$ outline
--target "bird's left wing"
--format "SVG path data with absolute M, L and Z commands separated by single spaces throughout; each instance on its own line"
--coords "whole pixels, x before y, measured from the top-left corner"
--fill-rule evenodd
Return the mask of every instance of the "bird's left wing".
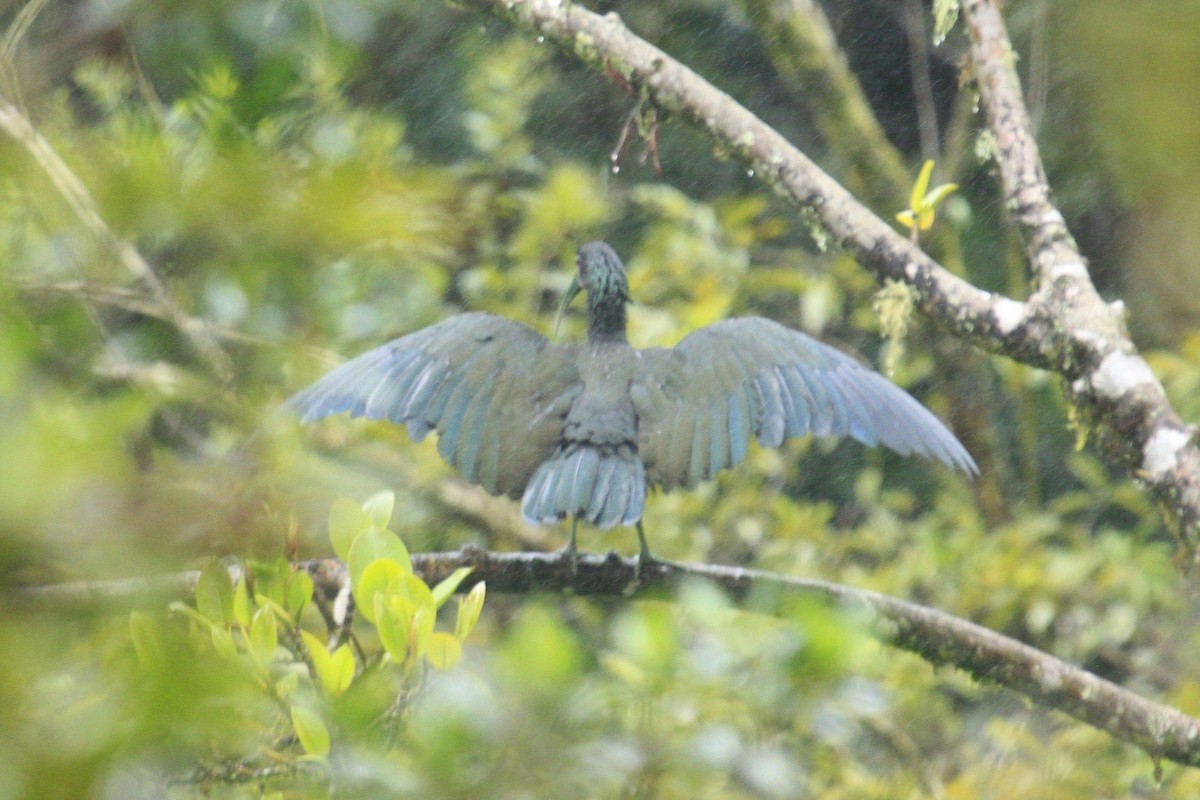
M 337 413 L 405 424 L 413 440 L 421 441 L 431 429 L 439 432 L 438 453 L 470 482 L 479 484 L 494 494 L 520 495 L 537 466 L 552 453 L 561 433 L 565 415 L 581 388 L 573 348 L 553 343 L 529 327 L 492 314 L 472 313 L 459 315 L 393 341 L 346 362 L 289 400 L 287 405 L 307 423 Z
M 971 475 L 978 471 L 974 461 L 950 431 L 933 414 L 903 390 L 846 355 L 803 334 L 766 319 L 750 317 L 723 321 L 693 332 L 673 348 L 639 351 L 639 368 L 630 389 L 637 416 L 639 452 L 646 467 L 648 483 L 668 489 L 680 485 L 690 487 L 743 460 L 752 436 L 763 446 L 778 447 L 786 437 L 806 434 L 848 436 L 868 445 L 880 443 L 902 454 L 914 453 L 938 459 Z

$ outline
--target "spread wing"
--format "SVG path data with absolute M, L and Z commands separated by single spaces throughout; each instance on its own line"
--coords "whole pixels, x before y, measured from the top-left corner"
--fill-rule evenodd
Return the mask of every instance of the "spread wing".
M 407 426 L 410 437 L 419 442 L 432 430 L 439 432 L 438 453 L 470 482 L 479 484 L 494 494 L 520 495 L 535 469 L 550 456 L 560 436 L 568 409 L 582 388 L 572 347 L 551 343 L 535 331 L 519 323 L 490 314 L 472 313 L 457 316 L 393 341 L 346 362 L 289 400 L 287 405 L 307 423 L 340 412 L 370 419 L 385 419 Z
M 750 317 L 723 321 L 693 332 L 673 348 L 641 351 L 639 369 L 630 389 L 638 419 L 638 443 L 649 483 L 663 487 L 692 486 L 743 460 L 752 435 L 762 446 L 777 447 L 787 437 L 807 434 L 849 436 L 867 445 L 882 444 L 902 454 L 913 453 L 933 458 L 972 475 L 977 473 L 975 462 L 951 432 L 928 410 L 899 387 L 835 349 L 767 319 Z

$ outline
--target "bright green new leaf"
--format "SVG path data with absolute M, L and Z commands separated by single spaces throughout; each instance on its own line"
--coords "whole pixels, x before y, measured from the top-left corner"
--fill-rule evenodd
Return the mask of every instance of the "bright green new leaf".
M 168 609 L 170 612 L 184 615 L 206 628 L 220 627 L 191 607 L 179 601 L 175 601 L 169 604 Z
M 263 562 L 257 562 L 253 563 L 254 581 L 254 590 L 256 595 L 268 598 L 282 608 L 286 601 L 287 585 L 293 570 L 291 563 L 284 557 L 280 556 L 269 561 Z
M 269 606 L 264 606 L 256 611 L 251 623 L 247 643 L 251 652 L 260 663 L 266 663 L 273 657 L 278 643 L 277 629 L 275 611 Z
M 328 694 L 335 696 L 342 694 L 349 686 L 355 674 L 355 665 L 353 654 L 348 645 L 344 644 L 332 653 L 329 652 L 319 638 L 307 631 L 301 631 L 301 637 L 309 653 L 310 659 L 317 674 L 315 677 Z
M 388 530 L 372 527 L 358 535 L 350 548 L 347 564 L 350 574 L 352 587 L 360 580 L 365 569 L 374 562 L 380 559 L 391 559 L 399 563 L 407 573 L 413 570 L 407 549 L 396 534 Z
M 245 579 L 238 581 L 234 589 L 232 608 L 233 620 L 245 628 L 250 625 L 252 609 L 246 582 Z
M 292 697 L 296 692 L 300 685 L 300 673 L 294 670 L 288 670 L 275 684 L 275 690 L 278 697 L 286 699 Z
M 408 662 L 414 608 L 411 602 L 403 597 L 391 597 L 390 602 L 381 594 L 376 594 L 374 611 L 376 616 L 376 625 L 381 644 L 393 661 L 402 665 Z
M 157 622 L 152 615 L 141 612 L 132 612 L 130 619 L 130 629 L 132 641 L 136 654 L 143 668 L 149 671 L 159 671 L 165 663 L 165 656 L 162 645 L 157 632 Z
M 324 758 L 329 754 L 331 746 L 330 734 L 320 715 L 315 710 L 299 705 L 291 707 L 291 718 L 296 735 L 306 753 L 317 758 Z
M 925 207 L 931 213 L 947 196 L 958 188 L 957 183 L 947 183 L 938 186 L 928 193 L 925 199 Z
M 227 568 L 217 560 L 213 559 L 206 563 L 199 575 L 196 592 L 197 609 L 202 616 L 215 623 L 224 623 L 233 621 L 233 601 L 234 587 Z
M 292 570 L 287 583 L 286 592 L 286 611 L 294 621 L 298 622 L 304 609 L 313 596 L 314 584 L 312 578 L 305 570 Z
M 465 578 L 472 572 L 472 568 L 468 567 L 463 567 L 456 570 L 448 577 L 437 584 L 432 591 L 432 596 L 437 608 L 441 608 L 445 603 L 454 593 Z
M 910 197 L 910 209 L 916 212 L 923 207 L 934 165 L 934 161 L 931 159 L 924 162 L 912 189 Z
M 389 586 L 389 593 L 394 592 L 410 600 L 416 610 L 428 612 L 432 616 L 436 616 L 437 606 L 433 595 L 427 584 L 417 576 L 410 574 L 405 574 L 397 580 L 393 588 Z
M 336 696 L 345 692 L 349 687 L 354 679 L 356 666 L 353 652 L 349 644 L 345 643 L 338 647 L 331 655 L 334 668 L 333 681 L 329 688 L 331 694 Z
M 373 527 L 372 518 L 362 507 L 347 498 L 336 498 L 331 506 L 328 519 L 330 538 L 335 554 L 344 562 L 348 561 L 351 547 L 357 536 Z
M 432 634 L 429 640 L 426 657 L 431 665 L 440 670 L 449 669 L 457 664 L 463 654 L 460 641 L 448 633 L 439 631 Z
M 391 491 L 381 491 L 367 499 L 362 506 L 363 511 L 369 516 L 375 526 L 379 528 L 387 528 L 394 510 L 395 494 Z
M 455 636 L 461 643 L 469 635 L 478 621 L 483 607 L 486 589 L 485 581 L 475 585 L 465 597 L 459 599 L 458 610 L 455 627 Z
M 896 219 L 914 232 L 931 228 L 935 219 L 936 208 L 947 196 L 958 188 L 954 183 L 942 184 L 929 191 L 929 183 L 934 165 L 934 160 L 927 160 L 923 165 L 913 187 L 910 197 L 910 207 L 896 214 Z
M 364 618 L 371 622 L 376 622 L 375 609 L 375 596 L 380 595 L 386 596 L 389 592 L 389 586 L 393 585 L 409 574 L 401 563 L 391 558 L 380 558 L 368 564 L 357 581 L 352 583 L 352 590 L 357 609 Z
M 436 617 L 436 612 L 431 605 L 426 607 L 417 607 L 412 614 L 410 651 L 416 658 L 428 655 L 429 644 L 433 636 Z

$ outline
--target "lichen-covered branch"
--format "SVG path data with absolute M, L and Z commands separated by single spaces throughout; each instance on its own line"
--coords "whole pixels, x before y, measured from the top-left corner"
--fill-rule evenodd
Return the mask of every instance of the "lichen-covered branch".
M 780 601 L 774 609 L 754 608 L 765 613 L 783 613 L 789 597 L 818 597 L 841 607 L 867 614 L 871 633 L 886 644 L 914 653 L 934 665 L 958 667 L 981 681 L 1013 690 L 1048 708 L 1059 711 L 1142 748 L 1155 757 L 1191 766 L 1200 765 L 1200 722 L 1175 709 L 1154 702 L 1026 644 L 950 614 L 893 597 L 817 579 L 788 577 L 763 571 L 715 565 L 657 563 L 643 568 L 635 579 L 635 560 L 609 555 L 580 555 L 576 574 L 562 555 L 537 553 L 495 553 L 475 549 L 412 556 L 415 572 L 432 586 L 463 566 L 473 570 L 459 591 L 485 580 L 489 592 L 520 594 L 552 592 L 628 598 L 671 596 L 683 580 L 705 579 L 724 589 L 736 603 L 751 597 L 774 597 Z M 194 594 L 198 571 L 173 576 L 123 581 L 61 584 L 17 590 L 0 599 L 0 608 L 126 608 Z M 343 592 L 348 573 L 337 560 L 315 560 L 303 564 L 314 580 L 314 595 L 328 600 Z M 241 572 L 231 566 L 231 576 L 237 581 Z
M 1121 320 L 1122 307 L 1104 303 L 1091 285 L 1084 262 L 1050 196 L 1017 87 L 1016 77 L 986 77 L 1011 69 L 1011 48 L 992 0 L 968 0 L 962 9 L 972 33 L 972 53 L 994 131 L 1001 141 L 998 154 L 1007 193 L 1029 241 L 1038 291 L 1025 303 L 983 291 L 952 274 L 874 214 L 771 127 L 687 67 L 631 32 L 615 14 L 600 16 L 579 5 L 558 0 L 462 0 L 466 5 L 504 18 L 555 43 L 604 75 L 614 71 L 663 110 L 687 118 L 705 130 L 724 152 L 740 159 L 784 198 L 822 226 L 832 242 L 845 248 L 880 280 L 899 280 L 913 289 L 917 306 L 946 329 L 988 350 L 1061 375 L 1082 420 L 1093 427 L 1101 444 L 1150 488 L 1170 520 L 1177 522 L 1180 537 L 1193 561 L 1200 560 L 1200 452 L 1192 442 L 1192 432 L 1173 411 L 1162 388 L 1132 344 Z
M 1193 440 L 1194 429 L 1184 424 L 1168 401 L 1165 391 L 1133 344 L 1124 325 L 1122 304 L 1105 304 L 1093 284 L 1085 260 L 1053 199 L 1015 69 L 1015 55 L 996 0 L 963 0 L 962 15 L 970 37 L 971 62 L 996 148 L 996 159 L 1007 206 L 1023 236 L 1036 287 L 1027 304 L 1029 316 L 1046 320 L 1044 350 L 1052 369 L 1063 377 L 1068 395 L 1085 424 L 1093 427 L 1102 445 L 1148 486 L 1176 527 L 1194 565 L 1200 562 L 1200 453 Z

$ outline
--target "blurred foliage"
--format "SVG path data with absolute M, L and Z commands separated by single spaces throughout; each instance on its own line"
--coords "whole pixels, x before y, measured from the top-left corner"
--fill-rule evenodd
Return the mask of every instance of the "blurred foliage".
M 491 596 L 458 666 L 347 676 L 345 649 L 301 667 L 314 612 L 300 610 L 283 556 L 344 554 L 373 594 L 362 607 L 391 628 L 379 643 L 365 622 L 356 631 L 409 667 L 393 635 L 416 594 L 387 525 L 415 549 L 530 546 L 517 534 L 448 506 L 437 489 L 450 474 L 429 444 L 414 446 L 398 428 L 334 419 L 308 432 L 273 412 L 280 400 L 347 355 L 467 309 L 509 314 L 547 332 L 577 244 L 605 237 L 630 263 L 634 344 L 671 344 L 696 327 L 734 314 L 766 314 L 884 363 L 872 280 L 845 255 L 821 251 L 821 235 L 682 122 L 666 120 L 658 132 L 660 176 L 629 142 L 614 175 L 608 160 L 637 97 L 493 20 L 435 3 L 345 0 L 307 3 L 74 0 L 1 10 L 0 97 L 21 107 L 96 198 L 104 222 L 146 255 L 181 310 L 208 323 L 236 367 L 227 383 L 210 374 L 162 307 L 77 217 L 29 151 L 5 136 L 0 151 L 0 586 L 173 572 L 228 555 L 256 563 L 261 597 L 238 593 L 209 566 L 196 612 L 66 615 L 44 610 L 5 615 L 0 631 L 0 797 L 436 797 L 1195 797 L 1200 775 L 1168 765 L 1157 787 L 1149 757 L 1088 728 L 866 640 L 858 620 L 823 605 L 736 611 L 702 585 L 669 604 Z M 965 351 L 913 317 L 891 374 L 953 424 L 984 469 L 974 486 L 933 466 L 846 444 L 800 439 L 777 451 L 753 450 L 743 467 L 695 490 L 651 498 L 645 523 L 656 553 L 817 576 L 924 602 L 1016 636 L 1192 714 L 1200 713 L 1197 612 L 1155 508 L 1088 449 L 1076 453 L 1058 388 L 1044 374 Z M 1196 75 L 1188 4 L 1024 1 L 1007 3 L 1058 196 L 1108 293 L 1127 292 L 1133 330 L 1163 345 L 1149 359 L 1184 416 L 1200 419 L 1200 337 L 1190 305 L 1197 279 L 1182 231 L 1193 231 Z M 787 85 L 747 18 L 755 4 L 597 2 L 747 104 L 820 161 L 827 152 L 801 87 Z M 960 184 L 922 245 L 983 288 L 1024 293 L 1020 248 L 1004 225 L 986 152 L 954 74 L 963 34 L 955 29 L 931 59 L 935 107 L 944 114 L 945 179 Z M 828 8 L 851 65 L 913 175 L 921 164 L 908 52 L 898 17 L 867 0 Z M 197 778 L 198 765 L 233 769 L 238 758 L 281 768 L 278 780 Z M 582 532 L 583 549 L 634 549 L 631 531 Z M 289 676 L 302 703 L 282 706 L 263 685 Z M 399 696 L 406 711 L 385 737 L 373 721 Z M 342 500 L 393 490 L 365 512 Z M 1148 285 L 1168 283 L 1169 314 Z M 367 529 L 372 559 L 351 551 Z M 571 317 L 559 335 L 580 336 L 583 321 Z

